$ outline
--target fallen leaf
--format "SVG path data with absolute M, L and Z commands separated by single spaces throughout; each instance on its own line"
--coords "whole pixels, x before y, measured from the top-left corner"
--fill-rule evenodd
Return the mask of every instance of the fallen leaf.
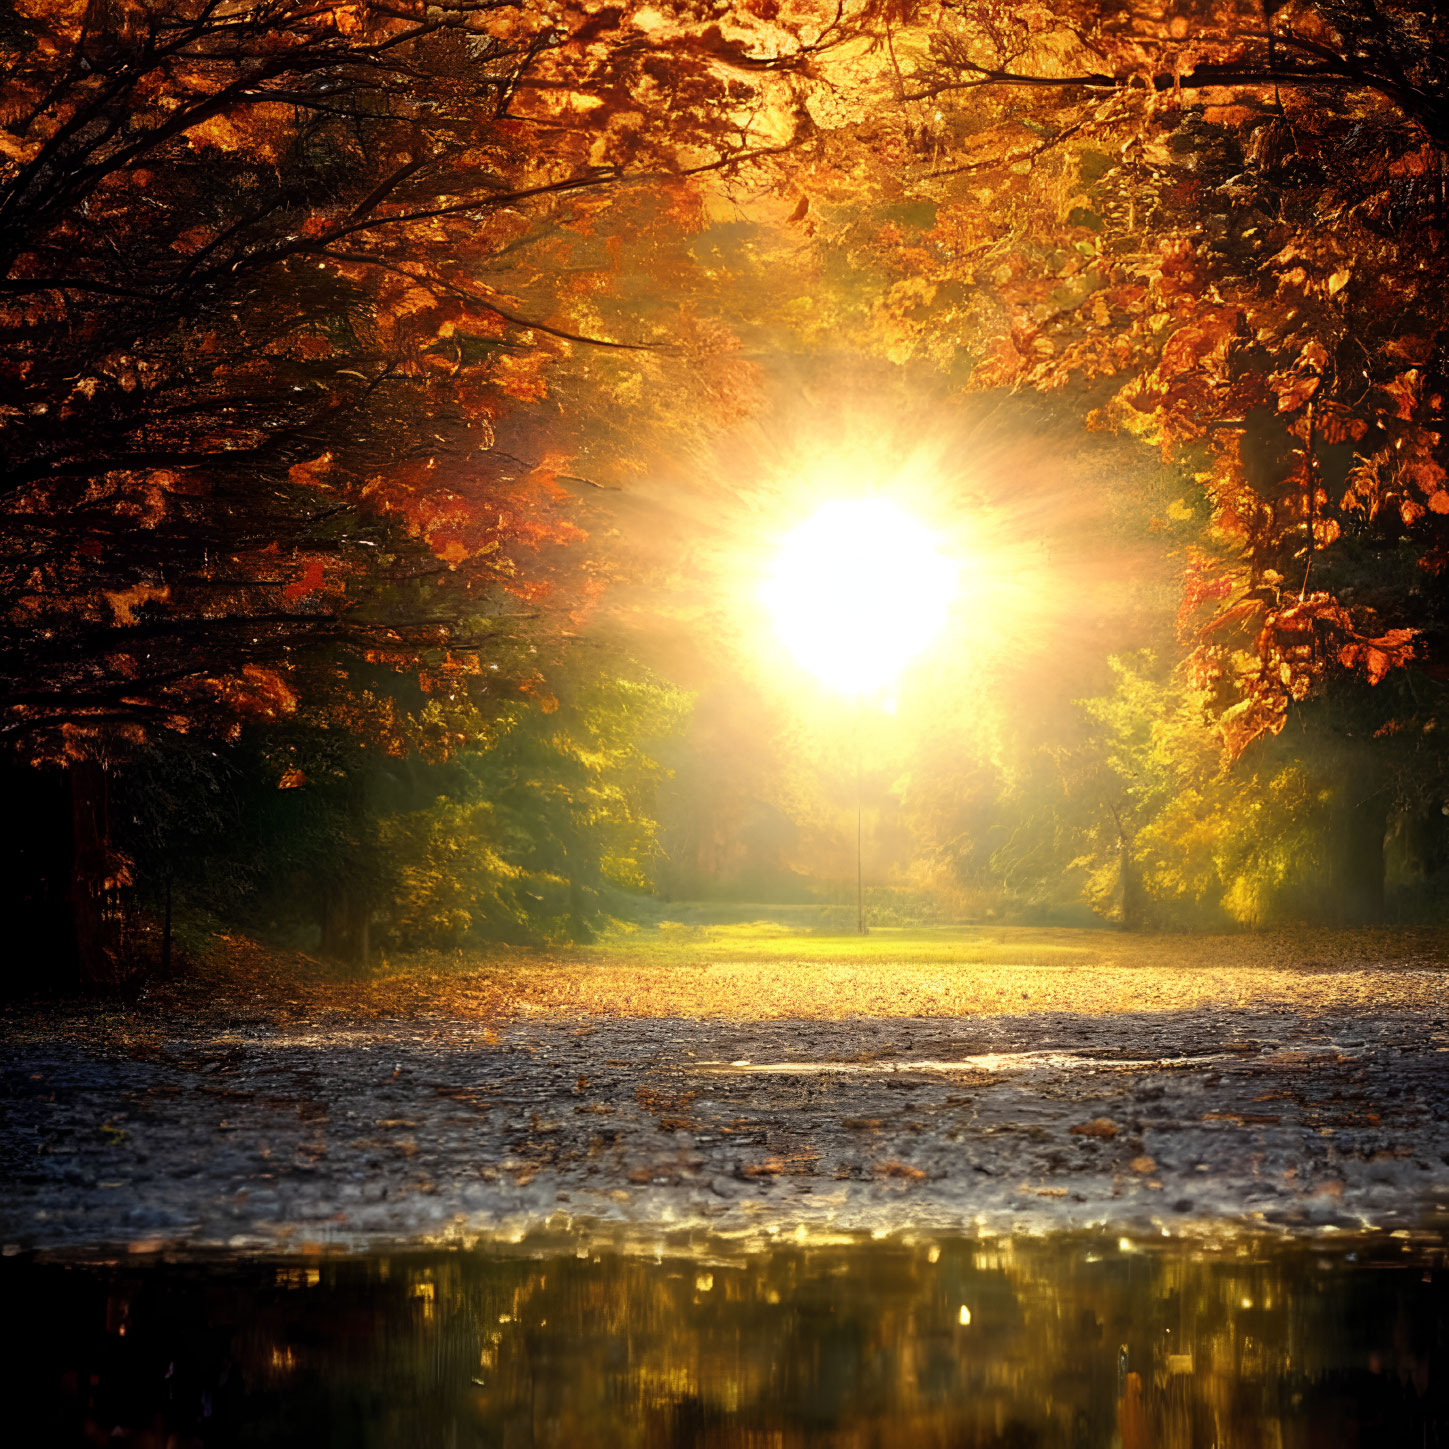
M 884 1177 L 905 1179 L 912 1181 L 919 1181 L 924 1180 L 926 1176 L 925 1172 L 908 1164 L 895 1160 L 889 1160 L 876 1166 L 876 1173 Z

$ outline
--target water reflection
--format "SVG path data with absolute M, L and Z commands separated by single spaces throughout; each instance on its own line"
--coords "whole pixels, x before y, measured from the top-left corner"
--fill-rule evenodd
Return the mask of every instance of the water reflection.
M 0 1264 L 0 1284 L 24 1342 L 8 1359 L 9 1405 L 25 1427 L 16 1442 L 55 1445 L 127 1441 L 135 1445 L 580 1446 L 695 1446 L 699 1449 L 790 1449 L 794 1445 L 1124 1449 L 1321 1449 L 1325 1446 L 1428 1446 L 1449 1443 L 1444 1357 L 1449 1345 L 1443 1253 L 1394 1243 L 1355 1254 L 1261 1244 L 1213 1249 L 1069 1238 L 772 1247 L 752 1254 L 713 1246 L 657 1256 L 537 1243 L 504 1250 L 278 1262 L 54 1264 L 15 1259 Z

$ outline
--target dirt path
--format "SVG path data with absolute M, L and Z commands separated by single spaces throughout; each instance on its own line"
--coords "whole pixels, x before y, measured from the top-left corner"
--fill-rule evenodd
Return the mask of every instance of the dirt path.
M 550 1014 L 490 1024 L 451 1012 L 378 1019 L 341 1011 L 170 1018 L 151 1031 L 144 1053 L 89 1035 L 9 1022 L 4 1049 L 0 1240 L 14 1248 L 98 1245 L 276 1248 L 506 1234 L 571 1217 L 740 1232 L 1012 1229 L 1095 1225 L 1172 1232 L 1219 1226 L 1408 1230 L 1436 1221 L 1449 1205 L 1449 1011 L 1438 970 L 1359 968 L 1337 996 L 1316 977 L 1307 999 L 1143 1011 L 1022 1010 L 1013 1014 L 744 1019 Z

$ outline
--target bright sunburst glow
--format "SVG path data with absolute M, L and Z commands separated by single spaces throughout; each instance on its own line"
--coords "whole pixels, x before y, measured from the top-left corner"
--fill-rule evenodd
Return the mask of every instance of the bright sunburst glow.
M 923 524 L 884 499 L 832 501 L 784 539 L 774 569 L 762 592 L 781 636 L 800 664 L 834 689 L 846 695 L 867 694 L 890 688 L 909 661 L 925 649 L 942 628 L 956 587 L 958 567 L 940 551 L 938 538 Z

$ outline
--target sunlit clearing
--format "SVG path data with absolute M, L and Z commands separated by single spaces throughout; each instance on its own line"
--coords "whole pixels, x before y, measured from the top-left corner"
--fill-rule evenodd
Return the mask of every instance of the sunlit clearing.
M 886 500 L 862 499 L 830 502 L 783 540 L 774 570 L 761 592 L 783 640 L 800 664 L 832 688 L 846 695 L 868 694 L 890 687 L 911 659 L 923 651 L 940 632 L 956 589 L 958 566 L 940 552 L 937 538 L 926 526 Z

